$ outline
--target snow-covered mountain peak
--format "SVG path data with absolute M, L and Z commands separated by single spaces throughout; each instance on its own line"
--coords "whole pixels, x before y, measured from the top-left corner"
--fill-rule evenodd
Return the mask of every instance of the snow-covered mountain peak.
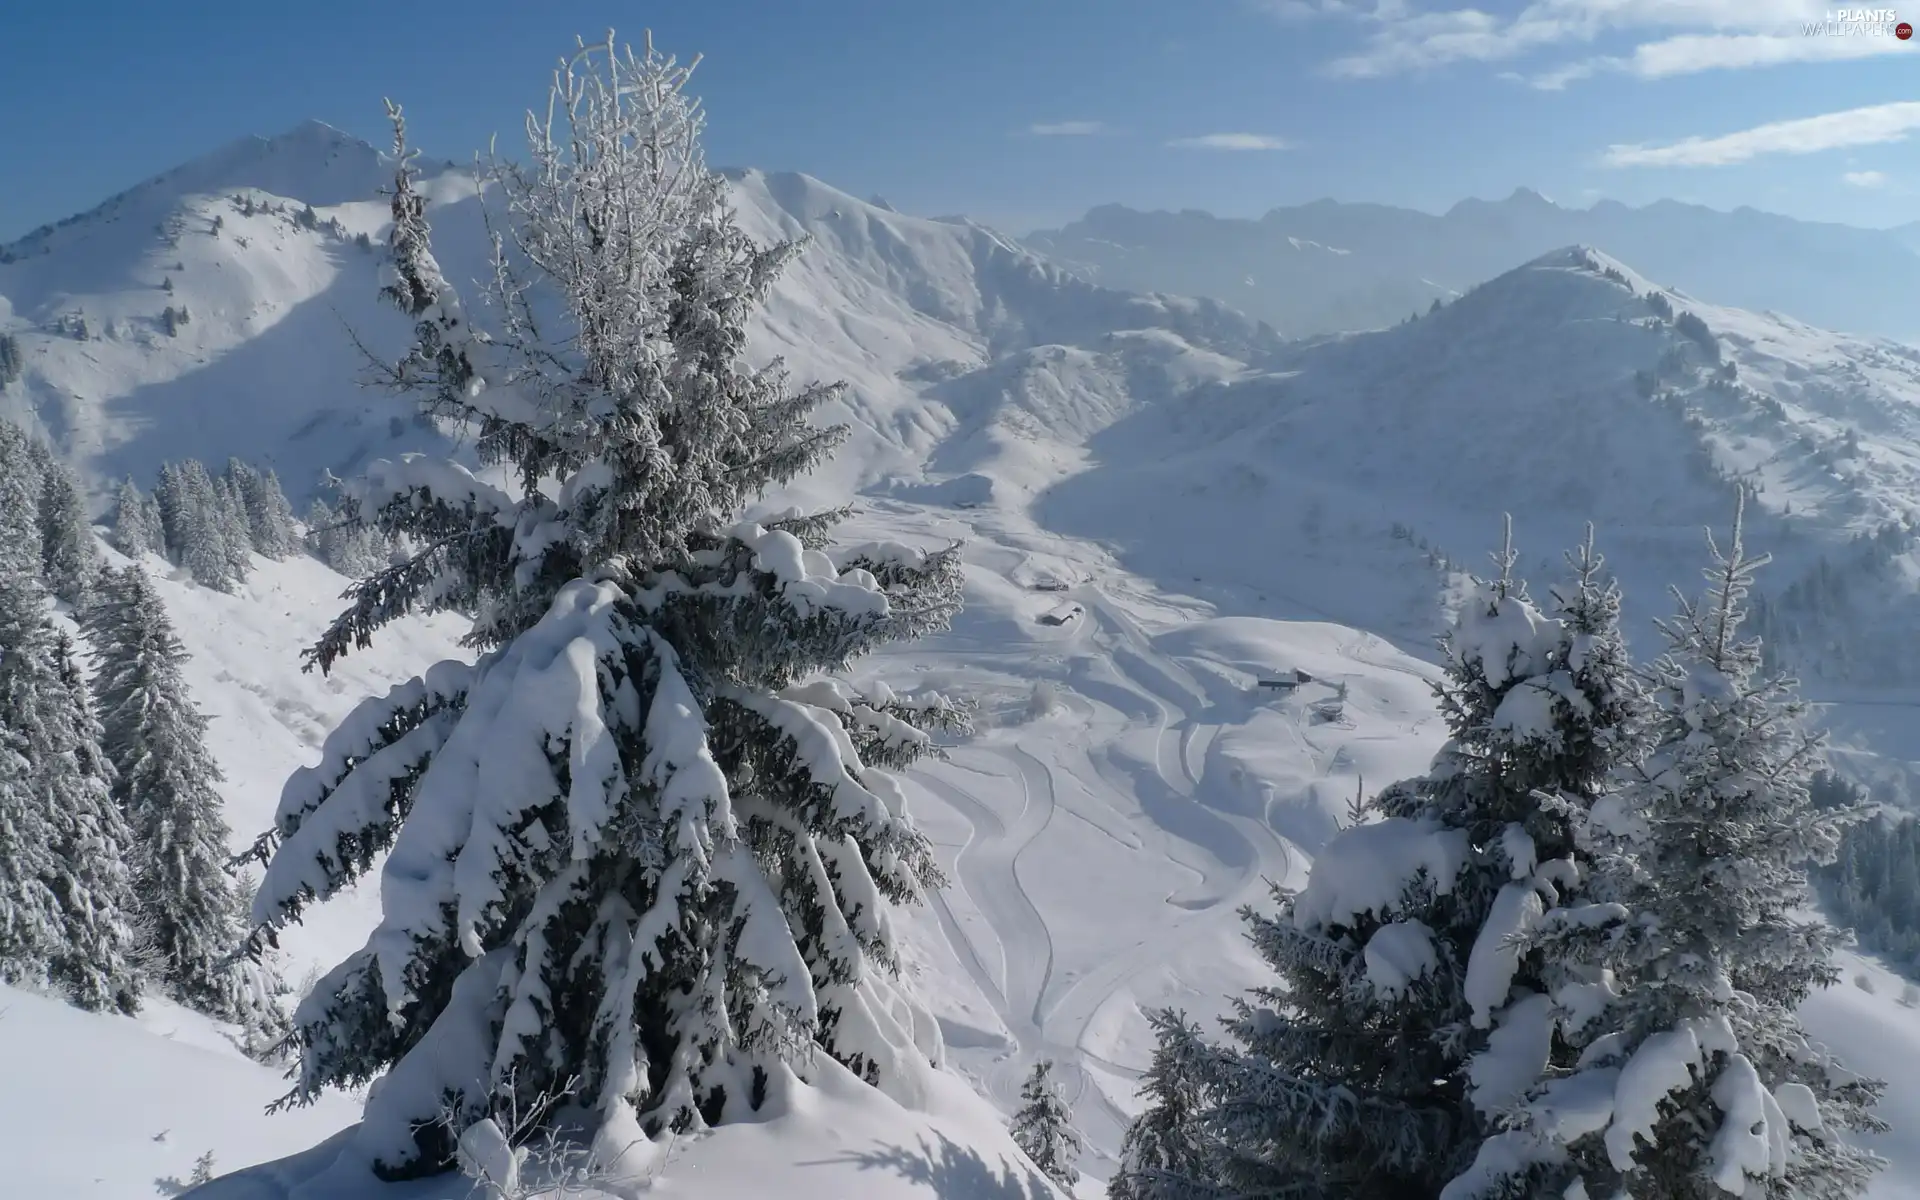
M 309 120 L 273 137 L 245 136 L 139 183 L 87 211 L 32 232 L 0 249 L 0 262 L 41 256 L 93 239 L 115 224 L 161 222 L 191 198 L 247 192 L 298 200 L 305 205 L 327 207 L 371 198 L 390 170 L 386 156 L 366 142 L 318 121 Z
M 368 185 L 378 187 L 390 170 L 387 156 L 365 141 L 318 120 L 306 120 L 280 135 L 242 137 L 159 178 L 180 192 L 216 192 L 249 189 L 296 198 L 315 206 L 330 206 L 369 198 Z

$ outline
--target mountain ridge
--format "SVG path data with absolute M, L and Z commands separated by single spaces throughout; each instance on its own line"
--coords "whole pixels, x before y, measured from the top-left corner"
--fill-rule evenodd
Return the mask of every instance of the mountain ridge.
M 1060 229 L 1033 232 L 1026 243 L 1093 278 L 1120 287 L 1137 287 L 1219 297 L 1292 336 L 1381 327 L 1560 245 L 1587 243 L 1694 293 L 1745 309 L 1789 311 L 1817 326 L 1901 338 L 1920 334 L 1920 235 L 1787 218 L 1748 207 L 1726 212 L 1667 199 L 1634 208 L 1606 199 L 1584 209 L 1561 206 L 1524 187 L 1500 201 L 1466 198 L 1439 215 L 1389 205 L 1322 200 L 1270 210 L 1256 219 L 1223 218 L 1192 210 L 1175 213 L 1102 205 Z M 1302 251 L 1297 241 L 1340 250 L 1339 262 Z
M 1590 247 L 1561 245 L 1474 285 L 1419 321 L 1370 333 L 1290 340 L 1219 301 L 1104 288 L 980 223 L 908 217 L 796 172 L 728 171 L 736 215 L 758 241 L 807 238 L 751 331 L 751 354 L 785 358 L 797 378 L 847 381 L 822 418 L 848 427 L 854 444 L 791 501 L 828 503 L 850 494 L 973 510 L 1064 512 L 1060 499 L 1105 472 L 1133 470 L 1123 430 L 1253 413 L 1213 447 L 1167 425 L 1150 444 L 1148 476 L 1162 489 L 1175 460 L 1202 482 L 1273 474 L 1234 449 L 1235 438 L 1255 445 L 1280 411 L 1296 422 L 1321 420 L 1289 398 L 1320 395 L 1321 411 L 1362 413 L 1363 426 L 1321 425 L 1319 453 L 1295 468 L 1330 497 L 1350 490 L 1336 468 L 1363 466 L 1378 447 L 1442 443 L 1441 427 L 1410 443 L 1377 436 L 1394 420 L 1411 429 L 1474 391 L 1510 407 L 1466 406 L 1460 416 L 1511 448 L 1511 432 L 1553 417 L 1542 404 L 1568 385 L 1550 369 L 1558 353 L 1578 385 L 1620 414 L 1616 437 L 1599 428 L 1584 461 L 1627 462 L 1621 430 L 1656 420 L 1643 439 L 1666 466 L 1636 494 L 1659 495 L 1685 471 L 1770 476 L 1761 519 L 1840 558 L 1859 537 L 1892 537 L 1872 566 L 1883 574 L 1909 559 L 1906 528 L 1920 519 L 1898 496 L 1920 490 L 1905 404 L 1920 400 L 1916 356 L 1887 342 L 1822 333 L 1789 319 L 1703 304 Z M 329 472 L 348 476 L 371 457 L 446 445 L 444 434 L 364 389 L 365 360 L 398 354 L 405 324 L 376 303 L 389 157 L 324 125 L 307 124 L 278 139 L 240 140 L 136 188 L 142 221 L 110 202 L 66 226 L 38 252 L 0 267 L 0 327 L 13 329 L 25 368 L 3 396 L 90 470 L 96 493 L 127 472 L 146 482 L 163 459 L 236 455 L 274 466 L 298 501 Z M 442 165 L 421 182 L 450 279 L 486 278 L 486 241 L 472 178 Z M 1563 542 L 1608 497 L 1604 490 L 1543 483 L 1507 502 L 1566 515 L 1549 536 Z M 1373 622 L 1415 646 L 1438 582 L 1416 570 L 1417 585 Z M 1495 515 L 1481 507 L 1443 516 L 1468 525 L 1422 531 L 1448 548 L 1472 545 Z M 1718 362 L 1697 361 L 1673 323 L 1680 309 L 1705 320 Z M 370 194 L 326 206 L 264 192 L 250 179 L 329 196 L 365 183 Z M 1449 486 L 1414 456 L 1376 478 L 1381 487 L 1424 476 L 1437 497 Z M 1343 249 L 1289 234 L 1288 253 L 1337 265 Z M 1681 376 L 1654 384 L 1665 410 L 1634 390 L 1675 354 Z M 1400 546 L 1375 564 L 1394 591 L 1409 557 Z M 1074 531 L 1120 547 L 1129 532 L 1092 520 Z M 1541 287 L 1506 305 L 1498 297 L 1527 280 L 1577 280 L 1581 285 Z M 1683 506 L 1689 528 L 1724 518 L 1697 499 Z M 1526 212 L 1556 207 L 1535 192 L 1512 196 Z M 1894 439 L 1860 460 L 1853 439 Z M 1861 510 L 1841 521 L 1820 514 L 1843 502 Z M 1819 558 L 1786 554 L 1800 572 L 1815 570 Z M 1888 578 L 1876 609 L 1904 593 Z M 1380 529 L 1407 521 L 1376 507 Z M 1144 527 L 1179 509 L 1139 514 Z

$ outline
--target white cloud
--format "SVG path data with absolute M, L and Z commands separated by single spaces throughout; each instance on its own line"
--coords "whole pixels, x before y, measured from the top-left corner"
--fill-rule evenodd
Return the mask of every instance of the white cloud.
M 1342 17 L 1357 20 L 1367 29 L 1361 48 L 1327 64 L 1326 73 L 1354 79 L 1408 74 L 1454 63 L 1513 63 L 1620 34 L 1643 39 L 1626 55 L 1589 57 L 1542 69 L 1506 72 L 1502 75 L 1551 91 L 1600 74 L 1624 74 L 1643 79 L 1781 64 L 1852 60 L 1913 49 L 1890 36 L 1808 36 L 1807 24 L 1826 20 L 1830 0 L 1531 0 L 1510 16 L 1468 6 L 1413 12 L 1400 0 L 1264 0 L 1265 10 L 1289 18 Z
M 1675 167 L 1732 165 L 1765 155 L 1798 155 L 1845 147 L 1879 144 L 1902 140 L 1909 131 L 1920 127 L 1920 102 L 1898 102 L 1761 125 L 1747 130 L 1711 138 L 1691 137 L 1666 145 L 1615 145 L 1608 148 L 1602 160 L 1608 166 L 1658 166 Z
M 1533 15 L 1545 5 L 1537 4 L 1510 21 L 1473 8 L 1428 12 L 1380 23 L 1363 51 L 1337 59 L 1326 66 L 1329 74 L 1351 78 L 1371 78 L 1408 73 L 1461 61 L 1484 62 L 1506 61 L 1575 36 L 1562 15 Z
M 1877 188 L 1883 186 L 1887 181 L 1887 177 L 1884 173 L 1876 170 L 1846 172 L 1842 177 L 1843 182 L 1851 186 L 1863 188 Z
M 1399 19 L 1409 14 L 1407 0 L 1249 0 L 1252 7 L 1284 20 L 1309 20 L 1322 18 L 1374 19 L 1378 20 Z
M 1073 120 L 1047 123 L 1038 123 L 1028 126 L 1027 134 L 1034 136 L 1093 136 L 1106 132 L 1105 123 L 1097 121 Z
M 1794 63 L 1846 61 L 1913 51 L 1911 46 L 1891 36 L 1818 36 L 1719 33 L 1713 34 L 1684 34 L 1636 46 L 1630 56 L 1592 58 L 1560 66 L 1525 80 L 1534 87 L 1556 91 L 1573 82 L 1605 72 L 1623 72 L 1642 79 L 1658 79 L 1718 70 L 1743 69 Z
M 1284 139 L 1269 135 L 1249 133 L 1212 133 L 1193 137 L 1173 139 L 1166 144 L 1171 147 L 1227 151 L 1272 151 L 1289 149 L 1292 144 Z

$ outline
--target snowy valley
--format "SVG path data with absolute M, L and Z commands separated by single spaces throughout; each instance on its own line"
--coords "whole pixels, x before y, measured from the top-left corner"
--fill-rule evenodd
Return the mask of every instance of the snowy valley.
M 1414 297 L 1419 319 L 1363 333 L 1295 340 L 1297 311 L 1244 307 L 1096 285 L 1069 267 L 1093 237 L 1014 240 L 974 223 L 907 217 L 798 174 L 730 173 L 739 226 L 760 243 L 806 235 L 750 331 L 749 357 L 783 356 L 797 381 L 847 380 L 818 416 L 851 430 L 837 457 L 763 506 L 856 504 L 841 541 L 961 547 L 965 606 L 948 630 L 861 659 L 857 680 L 962 697 L 977 706 L 976 729 L 900 776 L 906 805 L 949 883 L 896 917 L 909 986 L 937 1024 L 923 1033 L 950 1068 L 902 1106 L 830 1063 L 778 1113 L 674 1144 L 656 1190 L 726 1200 L 766 1194 L 987 1199 L 1058 1195 L 1001 1129 L 1033 1064 L 1053 1060 L 1088 1144 L 1079 1196 L 1103 1195 L 1155 1044 L 1145 1013 L 1169 1005 L 1206 1020 L 1271 975 L 1246 942 L 1240 907 L 1270 908 L 1270 884 L 1298 890 L 1358 796 L 1423 773 L 1445 738 L 1434 645 L 1512 512 L 1522 574 L 1544 594 L 1588 521 L 1626 593 L 1630 644 L 1650 651 L 1670 584 L 1696 590 L 1706 527 L 1724 530 L 1745 487 L 1749 546 L 1775 553 L 1755 592 L 1758 628 L 1808 683 L 1852 776 L 1910 796 L 1920 725 L 1902 722 L 1920 686 L 1920 350 L 1715 303 L 1797 288 L 1813 252 L 1746 289 L 1677 293 L 1635 272 L 1685 279 L 1675 260 L 1647 264 L 1596 235 L 1452 262 L 1427 294 L 1390 279 L 1395 320 Z M 407 348 L 407 322 L 379 303 L 393 163 L 368 145 L 317 124 L 224 149 L 0 251 L 0 401 L 82 470 L 104 524 L 113 483 L 185 457 L 272 465 L 300 510 L 325 481 L 413 451 L 449 451 L 476 466 L 472 445 L 363 380 Z M 21 1197 L 145 1198 L 209 1151 L 221 1173 L 305 1151 L 359 1119 L 358 1096 L 264 1116 L 286 1083 L 236 1051 L 212 1022 L 162 1001 L 135 1018 L 82 1013 L 40 995 L 0 988 L 0 1162 Z M 273 824 L 282 787 L 359 702 L 465 651 L 460 617 L 407 618 L 330 674 L 302 673 L 300 656 L 337 616 L 349 579 L 299 555 L 257 566 L 231 595 L 202 587 L 156 555 L 143 560 L 191 656 L 186 680 L 207 715 L 236 852 Z M 1920 1018 L 1883 967 L 1847 955 L 1843 982 L 1806 1006 L 1811 1030 L 1890 1085 L 1874 1147 L 1892 1161 L 1868 1195 L 1920 1196 Z M 355 953 L 380 916 L 378 871 L 286 931 L 290 979 L 312 978 Z M 446 275 L 458 284 L 488 276 L 479 192 L 465 172 L 443 163 L 420 182 Z M 316 1185 L 342 1144 L 196 1191 L 207 1200 L 336 1200 Z M 396 1184 L 385 1196 L 454 1197 L 466 1182 Z M 1132 287 L 1161 276 L 1105 263 L 1094 278 Z

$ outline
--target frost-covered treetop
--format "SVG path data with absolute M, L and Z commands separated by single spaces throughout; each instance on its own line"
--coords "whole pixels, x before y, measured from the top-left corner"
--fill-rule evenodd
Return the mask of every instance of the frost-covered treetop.
M 392 261 L 383 294 L 415 320 L 416 348 L 385 373 L 395 388 L 420 395 L 427 413 L 474 429 L 481 462 L 510 467 L 512 489 L 489 486 L 453 463 L 418 456 L 376 465 L 355 496 L 362 517 L 417 538 L 424 549 L 355 589 L 356 604 L 310 654 L 322 669 L 401 612 L 449 607 L 476 613 L 473 645 L 494 646 L 536 623 L 564 583 L 582 577 L 669 586 L 662 573 L 696 574 L 722 557 L 743 507 L 769 487 L 804 474 L 845 435 L 841 427 L 815 428 L 808 417 L 843 385 L 827 382 L 790 391 L 781 362 L 751 368 L 744 361 L 747 319 L 800 242 L 759 247 L 737 226 L 725 202 L 725 182 L 701 158 L 701 109 L 682 91 L 692 69 L 652 49 L 616 52 L 609 42 L 582 48 L 557 71 L 546 112 L 528 115 L 528 163 L 493 162 L 485 172 L 506 199 L 485 306 L 494 328 L 479 328 L 433 256 L 400 109 L 390 104 L 399 166 L 393 196 Z M 817 518 L 774 532 L 804 539 L 826 528 Z M 810 560 L 824 587 L 845 570 Z M 796 557 L 791 545 L 766 552 Z

